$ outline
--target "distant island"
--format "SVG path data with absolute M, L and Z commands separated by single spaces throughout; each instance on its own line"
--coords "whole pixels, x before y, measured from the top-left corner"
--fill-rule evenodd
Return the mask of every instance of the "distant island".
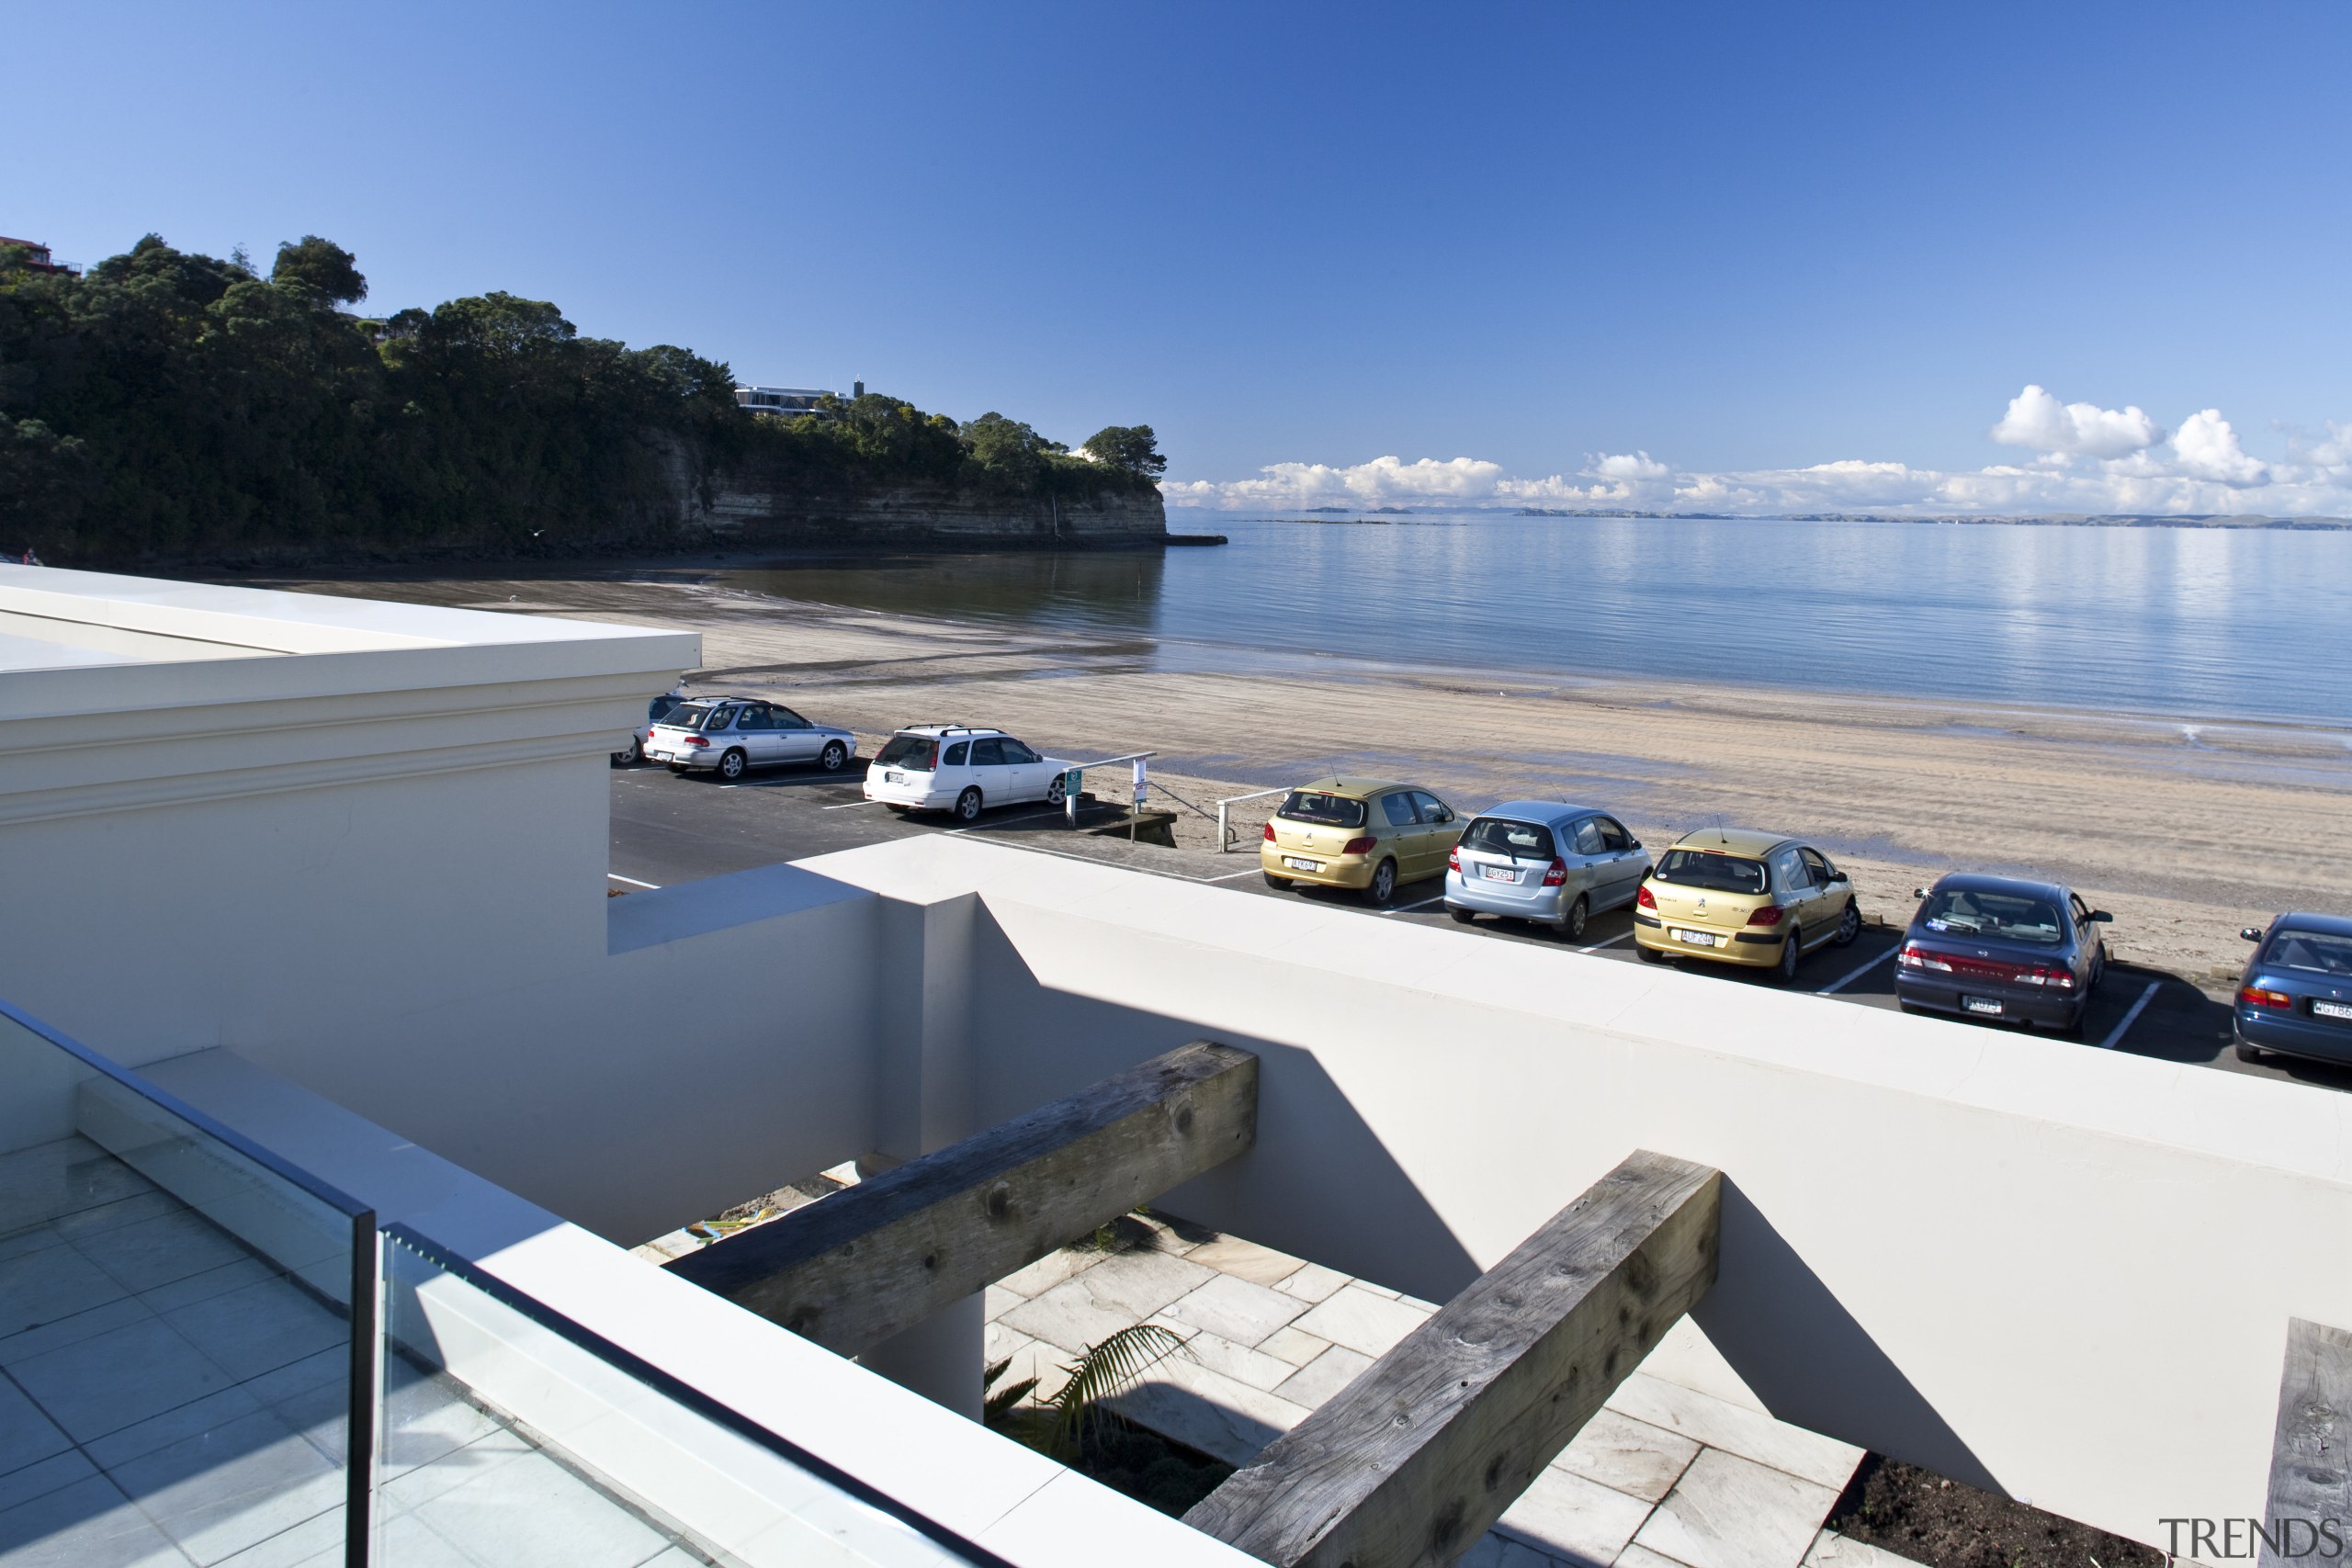
M 1762 514 L 1746 520 L 1717 513 L 1521 507 L 1510 514 L 1532 517 L 1646 518 L 1657 519 L 1894 523 L 1958 525 L 2009 525 L 2340 530 L 2352 528 L 2352 519 L 2329 516 L 2285 516 L 2249 514 L 2104 514 L 2084 513 L 2014 514 L 1913 514 L 1877 513 L 1826 513 Z
M 49 565 L 144 569 L 623 554 L 718 547 L 1155 544 L 1168 539 L 1156 438 L 1149 426 L 1107 427 L 1073 450 L 997 412 L 962 423 L 884 394 L 827 395 L 790 418 L 741 408 L 729 367 L 672 344 L 640 348 L 582 335 L 554 304 L 497 292 L 375 316 L 354 311 L 368 288 L 352 254 L 316 235 L 281 245 L 266 277 L 240 251 L 224 259 L 177 250 L 153 233 L 81 275 L 35 265 L 26 246 L 0 244 L 0 555 L 36 550 Z

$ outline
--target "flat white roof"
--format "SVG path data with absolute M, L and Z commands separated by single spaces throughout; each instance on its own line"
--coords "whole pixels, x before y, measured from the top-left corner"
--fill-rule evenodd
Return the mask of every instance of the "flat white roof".
M 0 673 L 196 660 L 265 658 L 292 654 L 561 643 L 676 634 L 548 617 L 448 608 L 0 563 Z

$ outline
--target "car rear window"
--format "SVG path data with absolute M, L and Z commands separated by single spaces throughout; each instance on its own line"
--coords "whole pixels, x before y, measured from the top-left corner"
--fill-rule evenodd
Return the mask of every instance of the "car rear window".
M 1366 820 L 1366 808 L 1363 800 L 1317 791 L 1294 790 L 1285 799 L 1276 815 L 1287 819 L 1320 825 L 1351 828 L 1363 826 Z
M 934 768 L 938 744 L 935 739 L 924 736 L 900 734 L 893 737 L 884 747 L 876 759 L 876 765 L 929 772 Z
M 1677 848 L 1668 852 L 1655 872 L 1656 879 L 1673 884 L 1733 893 L 1761 894 L 1767 889 L 1766 865 L 1760 861 L 1718 852 Z
M 674 708 L 659 721 L 662 726 L 693 731 L 701 729 L 713 714 L 722 710 L 707 705 L 686 704 Z
M 665 694 L 652 699 L 649 705 L 649 723 L 662 722 L 665 716 L 682 705 L 684 699 L 677 696 Z
M 2289 928 L 2275 934 L 2264 962 L 2274 966 L 2336 976 L 2352 976 L 2352 937 Z
M 1549 827 L 1501 818 L 1480 818 L 1471 822 L 1461 840 L 1463 848 L 1517 858 L 1548 860 L 1555 857 L 1555 839 Z
M 2055 904 L 2026 895 L 1966 889 L 1947 889 L 1932 894 L 1919 914 L 1923 929 L 1931 932 L 1990 938 L 2035 945 L 2057 946 L 2064 940 L 2065 924 Z

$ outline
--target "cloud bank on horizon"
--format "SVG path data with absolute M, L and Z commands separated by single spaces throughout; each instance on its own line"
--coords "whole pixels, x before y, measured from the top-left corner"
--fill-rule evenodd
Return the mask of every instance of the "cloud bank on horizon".
M 2063 403 L 2042 386 L 2029 384 L 1988 433 L 1993 441 L 2029 455 L 1968 472 L 1918 468 L 1898 461 L 1840 460 L 1802 468 L 1725 472 L 1681 471 L 1646 452 L 1590 455 L 1576 474 L 1531 479 L 1510 476 L 1498 463 L 1471 457 L 1404 459 L 1390 455 L 1351 466 L 1280 462 L 1247 480 L 1166 480 L 1161 488 L 1170 504 L 1233 511 L 1378 505 L 1581 507 L 1760 514 L 1854 511 L 1913 513 L 2352 514 L 2352 423 L 2328 423 L 2323 440 L 2291 439 L 2286 458 L 2267 463 L 2246 453 L 2236 432 L 2216 408 L 2196 412 L 2168 433 L 2139 406 L 2108 410 L 2087 402 Z

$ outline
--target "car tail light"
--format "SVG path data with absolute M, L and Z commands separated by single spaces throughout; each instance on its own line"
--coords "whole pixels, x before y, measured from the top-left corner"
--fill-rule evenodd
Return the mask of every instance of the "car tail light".
M 1746 923 L 1750 926 L 1775 927 L 1780 924 L 1784 917 L 1785 911 L 1781 906 L 1768 905 L 1757 908 L 1751 913 Z
M 1637 895 L 1637 907 L 1654 910 L 1657 907 L 1649 886 L 1645 883 L 1639 889 Z
M 1542 886 L 1563 886 L 1568 871 L 1564 859 L 1555 857 L 1544 874 Z
M 2020 966 L 2013 976 L 2018 983 L 2072 989 L 2076 982 L 2071 971 L 2045 966 Z
M 1449 870 L 1458 875 L 1462 870 L 1458 846 L 1449 850 L 1448 862 Z
M 1899 964 L 1905 967 L 1934 970 L 1949 973 L 1953 969 L 1951 964 L 1933 953 L 1909 943 L 1901 952 L 1898 958 Z
M 707 738 L 699 736 L 689 736 L 684 739 L 684 743 L 690 747 L 698 748 L 706 748 L 709 743 Z
M 1264 825 L 1262 837 L 1265 842 L 1276 842 L 1275 831 L 1271 821 Z
M 2245 1006 L 2273 1010 L 2293 1010 L 2294 998 L 2289 994 L 2271 989 L 2255 987 L 2244 987 L 2238 994 L 2239 1002 Z
M 1363 836 L 1349 840 L 1343 846 L 1340 852 L 1349 855 L 1358 855 L 1371 852 L 1376 845 L 1376 838 L 1372 836 Z

